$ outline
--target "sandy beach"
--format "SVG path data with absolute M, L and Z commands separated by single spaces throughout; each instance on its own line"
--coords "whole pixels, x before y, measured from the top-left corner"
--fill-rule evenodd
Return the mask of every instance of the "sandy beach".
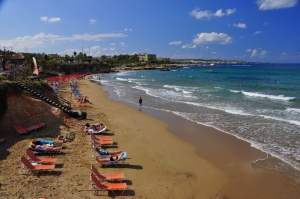
M 61 96 L 73 102 L 72 109 L 87 113 L 87 120 L 72 119 L 58 110 L 38 100 L 34 100 L 24 96 L 18 97 L 10 93 L 8 103 L 8 114 L 3 117 L 0 122 L 1 130 L 0 137 L 5 137 L 6 141 L 0 144 L 0 198 L 157 198 L 216 198 L 220 199 L 257 198 L 300 198 L 298 188 L 293 185 L 282 176 L 261 169 L 251 164 L 254 160 L 266 158 L 266 154 L 254 148 L 249 144 L 215 129 L 194 123 L 172 114 L 160 111 L 149 109 L 138 110 L 138 101 L 135 107 L 109 98 L 109 94 L 98 84 L 85 79 L 80 81 L 79 89 L 83 95 L 88 96 L 88 100 L 92 103 L 91 107 L 75 107 L 69 86 L 65 83 L 60 86 L 58 91 Z M 53 139 L 69 132 L 74 132 L 76 137 L 73 141 L 64 143 L 62 153 L 57 155 L 58 161 L 54 171 L 49 174 L 25 175 L 20 171 L 22 165 L 18 158 L 24 154 L 29 142 L 35 138 Z M 88 123 L 92 124 L 99 122 L 105 124 L 109 130 L 105 136 L 112 137 L 117 144 L 117 148 L 108 148 L 108 150 L 120 150 L 128 152 L 127 165 L 120 167 L 111 166 L 103 169 L 92 157 L 93 150 L 89 144 L 89 136 L 80 129 L 78 125 Z M 100 196 L 96 196 L 88 190 L 90 183 L 91 163 L 102 173 L 125 173 L 128 189 L 124 193 L 115 195 L 111 192 L 103 191 Z M 17 124 L 29 126 L 39 122 L 47 123 L 46 128 L 27 135 L 18 135 L 14 132 L 12 127 Z

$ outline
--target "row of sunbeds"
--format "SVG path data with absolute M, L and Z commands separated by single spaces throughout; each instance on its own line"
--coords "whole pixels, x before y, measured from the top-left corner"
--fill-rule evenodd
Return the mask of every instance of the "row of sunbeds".
M 82 99 L 83 97 L 83 96 L 77 88 L 77 84 L 73 85 L 75 84 L 69 82 L 70 88 L 74 96 L 74 98 L 77 102 L 78 99 Z M 87 107 L 91 106 L 91 104 L 86 102 L 87 103 L 81 103 L 80 101 L 76 103 L 76 106 L 79 107 L 79 106 L 82 107 Z
M 110 173 L 106 174 L 100 174 L 96 168 L 92 164 L 91 168 L 92 172 L 89 178 L 93 181 L 89 187 L 89 190 L 93 190 L 97 195 L 99 191 L 106 191 L 104 190 L 112 191 L 114 195 L 116 191 L 121 191 L 121 195 L 128 187 L 124 181 L 125 179 L 125 174 L 121 173 L 113 174 Z M 108 147 L 114 147 L 115 143 L 111 137 L 97 136 L 91 132 L 89 142 L 92 147 L 94 151 L 92 156 L 95 158 L 96 163 L 101 165 L 102 167 L 113 166 L 117 167 L 125 165 L 126 161 L 127 153 L 125 152 L 116 153 L 115 156 L 118 155 L 119 157 L 115 160 L 110 160 L 110 155 L 104 155 L 100 153 L 100 149 L 96 146 L 107 148 Z M 101 181 L 110 181 L 106 182 L 101 183 Z
M 26 155 L 29 157 L 21 156 L 20 160 L 23 164 L 21 171 L 23 172 L 36 174 L 46 172 L 52 172 L 55 168 L 55 164 L 58 159 L 54 158 L 36 156 L 35 153 L 59 153 L 63 146 L 54 147 L 60 150 L 46 151 L 42 151 L 32 147 L 29 145 L 26 151 Z M 89 187 L 90 190 L 95 192 L 97 195 L 99 191 L 109 190 L 115 194 L 114 190 L 115 191 L 122 191 L 122 194 L 127 188 L 127 184 L 122 181 L 125 180 L 125 176 L 123 173 L 115 174 L 101 174 L 92 164 L 90 178 L 92 182 Z M 108 156 L 102 155 L 101 154 L 97 146 L 103 147 L 107 147 L 113 145 L 113 138 L 109 137 L 98 137 L 93 134 L 90 134 L 90 143 L 94 151 L 93 156 L 97 164 L 99 164 L 103 167 L 112 166 L 123 166 L 126 162 L 127 153 L 123 152 L 121 156 L 117 160 L 111 161 Z

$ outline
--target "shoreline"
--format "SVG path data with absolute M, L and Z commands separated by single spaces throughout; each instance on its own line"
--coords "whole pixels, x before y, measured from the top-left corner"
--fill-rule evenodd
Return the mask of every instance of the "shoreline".
M 271 158 L 275 159 L 274 161 L 286 163 L 275 157 L 273 157 L 269 154 L 251 146 L 252 144 L 227 133 L 214 128 L 197 123 L 186 119 L 173 113 L 155 109 L 143 107 L 142 112 L 168 124 L 168 131 L 179 138 L 183 141 L 193 146 L 198 156 L 208 161 L 231 177 L 232 177 L 235 182 L 235 186 L 238 186 L 237 179 L 246 177 L 252 180 L 246 183 L 253 184 L 257 183 L 258 186 L 269 188 L 263 184 L 272 184 L 270 187 L 276 186 L 279 190 L 281 186 L 286 186 L 289 197 L 293 197 L 299 194 L 300 187 L 289 179 L 288 175 L 275 171 L 271 171 L 254 164 L 254 162 L 264 160 Z M 109 93 L 109 98 L 123 103 L 128 105 L 135 109 L 138 109 L 138 103 L 135 105 L 122 101 L 113 90 L 113 89 L 105 85 L 101 85 L 102 89 Z M 230 157 L 218 154 L 218 150 L 223 153 L 230 154 Z M 214 143 L 215 147 L 210 147 L 211 143 Z M 256 176 L 259 172 L 261 176 Z M 255 175 L 257 179 L 252 179 Z M 181 133 L 187 131 L 189 133 Z M 255 182 L 254 181 L 259 179 L 259 181 Z
M 69 117 L 58 109 L 51 106 L 41 101 L 24 96 L 14 96 L 12 90 L 8 102 L 8 113 L 2 119 L 2 123 L 5 130 L 0 132 L 7 140 L 0 145 L 1 152 L 0 177 L 1 182 L 0 197 L 7 198 L 122 198 L 198 198 L 203 199 L 272 198 L 299 198 L 299 192 L 287 181 L 282 177 L 250 165 L 251 159 L 266 155 L 258 152 L 248 144 L 234 137 L 220 132 L 214 129 L 188 121 L 179 116 L 165 112 L 149 109 L 154 115 L 147 114 L 145 109 L 141 112 L 138 108 L 110 98 L 110 94 L 101 85 L 91 82 L 86 78 L 79 82 L 78 90 L 92 102 L 90 107 L 75 107 L 76 102 L 73 97 L 68 84 L 64 83 L 58 88 L 59 95 L 72 102 L 73 111 L 87 112 L 86 120 L 79 120 Z M 76 135 L 73 141 L 64 143 L 62 153 L 56 155 L 58 161 L 53 172 L 35 175 L 26 175 L 20 171 L 21 164 L 19 159 L 27 148 L 29 142 L 33 139 L 56 139 L 58 135 L 65 134 L 72 131 Z M 102 122 L 110 130 L 105 134 L 97 136 L 110 136 L 116 144 L 113 148 L 106 148 L 110 151 L 118 150 L 127 151 L 127 164 L 122 167 L 103 167 L 96 162 L 92 156 L 93 150 L 89 142 L 90 137 L 79 128 L 79 124 Z M 101 196 L 96 196 L 88 190 L 90 183 L 91 165 L 95 166 L 100 173 L 125 173 L 128 189 L 123 194 L 119 193 L 115 195 L 111 192 L 105 191 L 101 192 Z M 34 124 L 40 122 L 44 122 L 48 125 L 39 131 L 29 133 L 23 136 L 17 136 L 10 127 L 19 123 L 25 126 Z

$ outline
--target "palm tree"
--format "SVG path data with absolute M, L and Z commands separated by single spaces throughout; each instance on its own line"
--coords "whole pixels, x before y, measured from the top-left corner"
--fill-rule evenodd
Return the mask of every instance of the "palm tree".
M 33 61 L 32 57 L 34 57 L 34 55 L 32 54 L 28 54 L 26 58 L 25 59 L 25 65 L 27 69 L 29 72 L 30 74 L 33 70 Z

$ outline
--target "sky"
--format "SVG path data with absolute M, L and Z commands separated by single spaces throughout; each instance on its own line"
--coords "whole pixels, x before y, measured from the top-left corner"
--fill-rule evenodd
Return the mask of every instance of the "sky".
M 56 53 L 62 56 L 73 55 L 74 51 L 85 53 L 94 57 L 99 57 L 103 55 L 113 55 L 143 53 L 154 54 L 158 57 L 164 57 L 174 59 L 207 59 L 240 60 L 252 62 L 300 63 L 300 13 L 299 0 L 172 0 L 89 0 L 85 1 L 73 0 L 0 0 L 0 50 L 11 50 L 15 52 L 46 53 Z

